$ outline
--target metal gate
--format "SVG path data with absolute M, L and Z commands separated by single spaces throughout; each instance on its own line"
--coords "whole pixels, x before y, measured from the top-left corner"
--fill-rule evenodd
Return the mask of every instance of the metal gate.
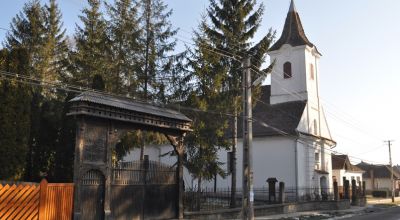
M 104 220 L 104 211 L 105 181 L 104 177 L 100 171 L 94 170 L 90 170 L 83 176 L 82 181 L 82 192 L 81 196 L 82 208 L 82 219 L 89 220 Z
M 177 182 L 176 169 L 170 166 L 153 161 L 143 160 L 145 161 L 137 161 L 120 163 L 113 167 L 112 184 L 111 209 L 114 219 L 118 220 L 127 219 L 168 219 L 177 217 L 178 205 L 178 186 Z

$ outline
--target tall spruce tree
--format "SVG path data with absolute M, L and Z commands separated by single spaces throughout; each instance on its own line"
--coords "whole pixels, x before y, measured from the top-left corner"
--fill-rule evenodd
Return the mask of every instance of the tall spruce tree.
M 106 4 L 109 18 L 108 24 L 109 31 L 108 31 L 111 44 L 112 61 L 111 71 L 112 75 L 110 80 L 113 82 L 113 87 L 112 91 L 116 93 L 121 93 L 128 94 L 132 96 L 136 94 L 137 88 L 137 75 L 134 69 L 138 69 L 139 59 L 139 55 L 142 50 L 140 42 L 140 39 L 142 32 L 139 27 L 139 22 L 138 18 L 137 5 L 131 0 L 115 0 L 114 5 Z
M 67 73 L 68 57 L 69 49 L 67 44 L 67 40 L 65 34 L 66 30 L 67 29 L 63 28 L 62 15 L 60 10 L 57 5 L 56 0 L 49 0 L 49 3 L 44 6 L 45 20 L 45 27 L 44 46 L 43 50 L 44 58 L 43 78 L 48 81 L 66 81 L 67 77 Z
M 43 71 L 42 72 L 43 60 L 43 49 L 45 38 L 45 16 L 44 11 L 41 5 L 39 0 L 32 0 L 24 5 L 22 11 L 13 18 L 11 24 L 11 29 L 6 36 L 5 47 L 10 51 L 16 48 L 23 48 L 27 51 L 28 65 L 25 70 L 28 75 L 41 78 Z
M 226 112 L 225 108 L 231 100 L 225 98 L 226 93 L 223 92 L 224 84 L 228 77 L 226 73 L 229 69 L 221 62 L 222 56 L 209 49 L 216 46 L 203 31 L 207 21 L 204 20 L 201 24 L 198 32 L 195 32 L 195 47 L 187 51 L 188 79 L 195 84 L 191 89 L 187 98 L 185 104 L 193 108 L 199 109 L 202 111 L 186 112 L 193 120 L 193 125 L 194 131 L 188 135 L 185 141 L 187 149 L 187 155 L 185 165 L 191 173 L 198 181 L 198 192 L 201 193 L 202 180 L 210 180 L 217 175 L 224 177 L 226 174 L 221 167 L 222 163 L 220 162 L 217 154 L 220 149 L 227 149 L 230 143 L 225 137 L 225 131 L 228 127 L 228 117 L 224 114 L 218 114 L 218 112 Z
M 30 113 L 31 91 L 27 85 L 19 82 L 14 79 L 0 77 L 0 106 L 2 106 L 0 109 L 0 165 L 3 169 L 0 169 L 0 175 L 2 179 L 11 180 L 19 180 L 23 177 L 26 161 L 26 155 L 28 151 L 30 128 Z M 25 69 L 28 68 L 28 55 L 27 50 L 20 48 L 13 48 L 13 50 L 3 49 L 0 52 L 0 67 L 1 71 L 5 71 L 17 73 L 22 75 L 26 75 Z
M 11 21 L 11 30 L 7 35 L 5 45 L 7 49 L 12 52 L 12 51 L 20 49 L 26 50 L 27 55 L 26 60 L 27 64 L 22 71 L 27 75 L 38 78 L 42 78 L 44 62 L 44 52 L 43 52 L 45 33 L 45 16 L 43 8 L 38 0 L 32 0 L 24 5 L 22 11 Z M 32 180 L 33 175 L 34 163 L 33 163 L 39 134 L 40 122 L 39 116 L 40 112 L 40 107 L 42 100 L 42 89 L 39 87 L 31 87 L 32 93 L 32 99 L 30 105 L 30 126 L 29 149 L 27 155 L 27 159 L 25 173 L 25 180 Z
M 139 88 L 142 98 L 146 100 L 152 100 L 162 97 L 158 95 L 163 83 L 162 79 L 168 77 L 173 69 L 173 54 L 176 44 L 174 37 L 177 33 L 177 29 L 174 29 L 169 19 L 172 14 L 172 10 L 168 10 L 168 6 L 161 0 L 139 0 L 141 20 L 140 21 L 140 25 L 143 31 L 141 39 L 142 48 L 139 69 L 137 70 L 138 76 Z
M 92 80 L 95 75 L 100 75 L 106 81 L 106 90 L 110 89 L 112 82 L 107 79 L 111 78 L 109 70 L 110 60 L 108 59 L 110 54 L 109 49 L 109 43 L 107 37 L 107 25 L 101 10 L 101 0 L 88 0 L 88 7 L 83 9 L 82 13 L 79 17 L 82 22 L 82 27 L 77 25 L 75 35 L 76 47 L 72 54 L 72 61 L 74 68 L 74 83 L 89 87 L 90 87 Z
M 42 6 L 38 0 L 34 0 L 25 4 L 23 9 L 13 20 L 11 24 L 11 30 L 8 34 L 5 44 L 8 49 L 12 51 L 22 48 L 27 51 L 26 62 L 27 64 L 22 71 L 26 74 L 47 81 L 53 81 L 61 79 L 65 71 L 65 63 L 68 50 L 65 39 L 61 21 L 61 14 L 54 0 L 50 0 L 49 5 Z M 58 100 L 57 94 L 55 90 L 39 86 L 31 87 L 32 98 L 30 104 L 30 125 L 29 150 L 27 156 L 25 175 L 25 179 L 31 181 L 39 180 L 41 173 L 48 173 L 53 165 L 55 150 L 58 141 L 59 123 L 61 116 L 62 105 Z
M 253 43 L 252 39 L 259 27 L 264 9 L 263 5 L 258 5 L 255 0 L 238 0 L 234 1 L 218 0 L 210 0 L 210 4 L 207 9 L 207 13 L 196 34 L 195 40 L 196 44 L 189 54 L 188 69 L 192 71 L 184 77 L 184 81 L 189 82 L 195 82 L 201 87 L 198 91 L 194 90 L 197 99 L 201 99 L 203 89 L 208 89 L 208 86 L 204 87 L 204 82 L 212 82 L 213 79 L 220 79 L 217 89 L 209 84 L 210 88 L 214 88 L 216 94 L 208 97 L 224 97 L 217 101 L 208 98 L 203 100 L 205 103 L 197 107 L 209 106 L 208 111 L 213 110 L 219 110 L 223 112 L 234 112 L 234 116 L 240 112 L 241 108 L 240 95 L 241 91 L 242 73 L 240 60 L 248 56 L 252 57 L 252 63 L 256 68 L 260 68 L 266 55 L 266 53 L 275 34 L 270 29 L 260 42 Z M 211 160 L 217 160 L 216 154 L 220 146 L 225 146 L 215 139 L 207 145 L 197 143 L 197 147 L 201 146 L 195 155 L 189 146 L 188 154 L 194 156 L 192 160 L 196 160 L 198 156 L 207 152 L 207 157 Z M 214 133 L 227 133 L 227 128 L 215 126 L 209 121 L 211 117 L 199 117 L 194 122 L 194 135 L 203 129 L 207 131 L 214 131 Z M 232 172 L 232 194 L 235 195 L 236 181 L 236 167 L 234 164 Z M 220 120 L 220 124 L 226 125 L 228 119 L 234 121 L 233 117 L 229 119 L 225 118 Z M 201 169 L 196 170 L 202 175 L 215 176 L 216 173 L 201 173 Z M 232 145 L 232 151 L 234 155 L 236 152 L 236 145 Z M 225 142 L 227 136 L 221 135 Z M 203 161 L 203 165 L 209 163 L 209 161 Z M 258 95 L 257 88 L 253 95 Z M 237 142 L 232 140 L 231 145 Z M 204 127 L 198 127 L 196 123 Z M 218 165 L 218 161 L 213 162 Z M 235 162 L 236 154 L 233 159 Z M 230 205 L 235 206 L 234 202 Z M 197 165 L 201 167 L 201 163 Z
M 137 92 L 139 97 L 147 101 L 166 101 L 166 83 L 165 78 L 169 77 L 175 70 L 176 58 L 173 54 L 176 44 L 174 37 L 177 33 L 177 30 L 173 28 L 169 20 L 173 10 L 168 10 L 168 6 L 161 0 L 139 0 L 138 3 L 140 8 L 139 12 L 140 18 L 140 27 L 143 31 L 140 38 L 141 50 L 139 54 L 139 62 L 136 68 L 138 88 Z M 161 136 L 151 133 L 144 132 L 142 136 L 143 140 L 139 143 L 142 143 L 140 155 L 142 161 L 144 157 L 144 153 L 145 143 L 152 139 L 158 139 L 157 142 L 162 140 Z
M 210 0 L 210 5 L 207 10 L 207 14 L 209 18 L 210 24 L 204 27 L 205 33 L 217 48 L 238 59 L 243 59 L 247 56 L 251 57 L 251 63 L 256 68 L 260 68 L 265 59 L 267 51 L 274 37 L 275 33 L 270 29 L 262 39 L 256 43 L 252 42 L 253 37 L 259 28 L 264 10 L 263 4 L 258 5 L 256 0 L 238 0 L 234 1 L 216 0 Z M 226 82 L 225 89 L 229 95 L 226 96 L 232 101 L 226 108 L 232 110 L 236 116 L 240 110 L 241 103 L 238 98 L 240 95 L 242 78 L 241 63 L 229 58 L 223 57 L 221 60 L 228 69 L 228 79 Z M 236 184 L 236 145 L 237 141 L 235 137 L 232 141 L 232 152 L 233 158 L 230 159 L 234 162 L 232 173 L 232 198 L 231 205 L 234 206 L 234 199 Z M 259 90 L 255 89 L 253 95 L 258 96 Z M 237 123 L 237 117 L 232 123 Z M 238 131 L 233 131 L 232 134 L 234 134 Z M 235 124 L 233 128 L 238 127 Z

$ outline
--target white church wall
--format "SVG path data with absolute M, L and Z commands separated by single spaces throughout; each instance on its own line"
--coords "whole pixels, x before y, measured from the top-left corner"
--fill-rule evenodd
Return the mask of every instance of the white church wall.
M 258 188 L 266 186 L 266 179 L 270 177 L 274 177 L 281 181 L 285 182 L 286 186 L 295 186 L 295 140 L 284 137 L 270 137 L 266 138 L 253 138 L 253 161 L 254 183 L 254 187 Z M 145 154 L 148 155 L 150 160 L 159 161 L 166 164 L 173 165 L 176 161 L 176 157 L 167 156 L 161 157 L 159 156 L 174 149 L 170 146 L 167 145 L 163 146 L 147 146 L 145 149 Z M 242 141 L 238 139 L 237 156 L 237 188 L 242 188 Z M 231 187 L 231 176 L 230 174 L 224 179 L 218 175 L 217 180 L 217 188 L 226 188 Z M 185 187 L 197 186 L 197 181 L 193 179 L 185 168 L 184 175 Z M 133 149 L 124 159 L 124 161 L 139 160 L 140 149 Z M 218 155 L 221 162 L 226 163 L 222 166 L 227 172 L 227 151 L 223 150 L 219 150 Z M 209 181 L 203 181 L 203 186 L 210 188 L 214 187 L 214 180 Z
M 266 180 L 271 177 L 274 177 L 281 181 L 285 182 L 286 186 L 295 186 L 295 140 L 284 137 L 269 137 L 265 138 L 253 138 L 253 166 L 254 180 L 253 184 L 255 188 L 266 187 Z M 243 153 L 242 142 L 239 138 L 238 142 L 237 155 L 237 188 L 242 188 L 242 151 Z M 217 179 L 217 188 L 227 188 L 231 187 L 231 176 L 230 174 L 224 179 L 218 176 Z M 218 154 L 221 162 L 226 162 L 227 155 L 226 151 L 221 150 Z M 205 186 L 210 188 L 214 186 L 214 182 L 213 180 L 203 184 Z M 223 165 L 227 170 L 227 164 Z
M 298 172 L 297 176 L 298 180 L 298 185 L 303 187 L 306 188 L 310 187 L 309 185 L 309 181 L 311 173 L 314 169 L 310 170 L 310 166 L 312 168 L 310 164 L 311 163 L 310 159 L 310 151 L 307 147 L 307 145 L 301 142 L 297 142 L 297 148 L 298 160 L 297 158 L 298 163 L 297 172 Z

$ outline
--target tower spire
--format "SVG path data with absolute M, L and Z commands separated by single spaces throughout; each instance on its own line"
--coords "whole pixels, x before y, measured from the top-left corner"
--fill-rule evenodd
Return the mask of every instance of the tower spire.
M 281 37 L 279 39 L 270 49 L 270 51 L 279 50 L 284 44 L 288 44 L 294 47 L 297 46 L 303 45 L 307 45 L 310 47 L 314 47 L 314 46 L 307 38 L 302 25 L 299 14 L 298 13 L 295 6 L 294 0 L 291 0 L 290 6 L 287 15 L 284 27 L 282 33 Z
M 289 12 L 296 12 L 296 8 L 295 5 L 294 0 L 291 0 L 290 9 L 289 7 Z

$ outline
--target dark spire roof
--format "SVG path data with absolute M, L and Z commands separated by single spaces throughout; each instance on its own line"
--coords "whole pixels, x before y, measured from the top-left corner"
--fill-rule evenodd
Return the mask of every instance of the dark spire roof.
M 293 0 L 291 0 L 291 4 L 287 15 L 284 27 L 282 34 L 280 38 L 270 49 L 270 51 L 273 51 L 278 50 L 285 44 L 289 44 L 293 46 L 307 45 L 311 47 L 315 47 L 314 46 L 307 38 L 304 31 L 300 18 L 298 14 Z

